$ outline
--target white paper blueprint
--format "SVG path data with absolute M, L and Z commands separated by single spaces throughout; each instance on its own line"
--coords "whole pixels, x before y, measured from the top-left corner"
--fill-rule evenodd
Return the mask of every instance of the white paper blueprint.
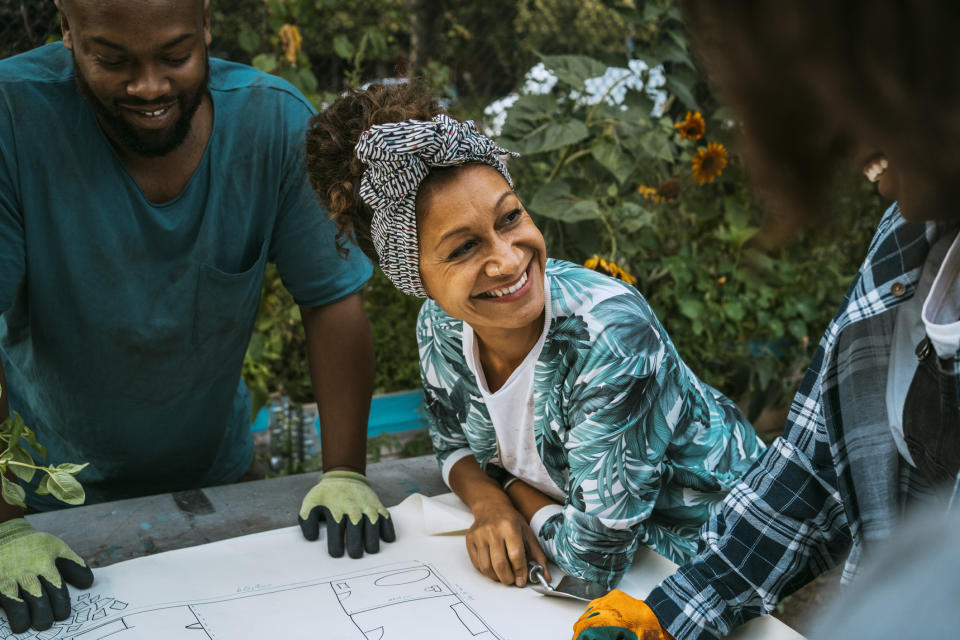
M 235 640 L 277 638 L 292 640 L 554 640 L 571 638 L 571 625 L 583 611 L 585 603 L 541 596 L 531 589 L 519 589 L 492 582 L 473 569 L 466 552 L 463 536 L 450 533 L 470 525 L 469 511 L 453 496 L 430 499 L 414 496 L 391 509 L 398 535 L 396 543 L 382 545 L 380 553 L 357 559 L 328 557 L 324 537 L 313 543 L 303 540 L 298 526 L 140 558 L 95 570 L 95 583 L 88 591 L 71 590 L 73 605 L 72 617 L 43 632 L 31 631 L 14 636 L 2 618 L 0 637 L 36 640 Z M 670 573 L 674 564 L 645 549 L 619 588 L 641 598 L 664 576 Z M 802 637 L 772 618 L 750 622 L 733 637 L 744 639 L 794 640 Z M 428 535 L 427 529 L 447 535 Z

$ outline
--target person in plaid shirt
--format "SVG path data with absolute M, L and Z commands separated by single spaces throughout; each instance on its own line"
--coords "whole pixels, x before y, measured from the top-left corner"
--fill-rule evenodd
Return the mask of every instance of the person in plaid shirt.
M 790 409 L 785 432 L 757 462 L 701 531 L 699 554 L 640 601 L 616 591 L 594 602 L 574 627 L 577 640 L 722 637 L 752 618 L 770 613 L 781 599 L 843 561 L 845 584 L 853 581 L 876 544 L 891 537 L 917 506 L 948 511 L 958 498 L 960 455 L 960 243 L 957 239 L 960 195 L 960 73 L 954 61 L 960 59 L 960 7 L 954 2 L 932 0 L 919 6 L 883 0 L 810 1 L 684 0 L 684 14 L 701 58 L 721 94 L 744 124 L 743 147 L 757 182 L 796 223 L 815 220 L 839 163 L 855 161 L 883 195 L 896 201 L 884 215 L 861 268 L 818 347 Z

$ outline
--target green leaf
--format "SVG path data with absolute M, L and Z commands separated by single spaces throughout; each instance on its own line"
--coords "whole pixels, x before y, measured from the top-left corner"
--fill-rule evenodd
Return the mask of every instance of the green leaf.
M 545 124 L 532 131 L 519 141 L 518 151 L 523 154 L 534 154 L 561 148 L 581 141 L 589 137 L 589 132 L 585 124 L 581 121 L 572 119 L 560 122 L 553 121 Z
M 585 80 L 603 75 L 608 67 L 603 63 L 587 56 L 575 55 L 559 55 L 553 56 L 539 55 L 546 68 L 554 73 L 560 81 L 576 89 L 581 90 L 585 89 Z
M 0 478 L 2 481 L 2 497 L 4 501 L 11 505 L 26 508 L 25 499 L 25 490 L 17 483 L 10 480 L 3 474 Z
M 8 437 L 8 445 L 11 449 L 19 447 L 19 441 L 22 436 L 22 432 L 25 427 L 22 420 L 18 414 L 14 413 L 14 415 L 9 422 L 10 430 Z
M 560 212 L 556 219 L 570 223 L 597 219 L 600 215 L 600 209 L 597 200 L 587 199 L 575 203 L 564 211 Z
M 673 162 L 675 158 L 673 148 L 670 141 L 666 135 L 656 130 L 652 130 L 639 137 L 637 141 L 641 149 L 647 156 L 667 162 Z
M 750 218 L 750 213 L 741 200 L 731 196 L 724 197 L 724 211 L 727 220 L 732 227 L 742 229 L 749 226 Z
M 11 465 L 7 468 L 17 476 L 17 477 L 26 482 L 30 482 L 33 478 L 36 470 L 32 467 L 24 467 L 16 465 Z M 13 446 L 10 451 L 12 455 L 12 460 L 18 462 L 25 464 L 33 465 L 35 463 L 29 453 L 19 446 Z
M 783 337 L 785 330 L 784 326 L 781 320 L 777 318 L 772 318 L 767 325 L 774 337 L 778 338 Z
M 303 93 L 308 94 L 316 92 L 318 87 L 318 81 L 310 69 L 304 67 L 300 67 L 298 73 L 298 83 L 296 83 Z
M 701 111 L 693 94 L 693 88 L 696 83 L 697 79 L 696 73 L 688 69 L 678 69 L 667 75 L 666 82 L 666 89 L 676 95 L 686 108 L 695 111 Z
M 88 463 L 81 464 L 65 463 L 61 463 L 55 467 L 56 470 L 75 475 L 80 472 L 90 464 Z
M 49 472 L 47 487 L 51 495 L 61 501 L 73 505 L 78 505 L 83 503 L 85 499 L 85 493 L 81 485 L 74 476 L 69 473 L 62 471 L 54 470 Z
M 688 298 L 681 301 L 679 306 L 682 314 L 687 317 L 693 320 L 699 319 L 705 312 L 705 305 L 700 300 Z
M 371 26 L 367 28 L 366 34 L 374 56 L 378 56 L 384 52 L 387 48 L 387 39 L 383 32 L 376 26 Z
M 571 206 L 573 202 L 570 196 L 571 189 L 569 185 L 562 180 L 556 180 L 545 185 L 538 190 L 528 204 L 529 209 L 538 215 L 549 218 L 555 218 L 554 211 L 565 209 Z
M 805 323 L 799 319 L 794 319 L 789 322 L 787 326 L 789 332 L 795 339 L 801 340 L 807 336 L 807 329 Z
M 352 59 L 356 52 L 356 49 L 347 36 L 343 34 L 338 34 L 333 38 L 332 46 L 335 53 L 340 57 L 347 60 Z
M 631 202 L 625 202 L 616 210 L 615 215 L 619 222 L 619 227 L 628 232 L 634 232 L 652 226 L 655 220 L 654 214 L 650 211 L 635 203 Z
M 22 419 L 18 414 L 14 413 L 16 419 L 21 426 L 21 437 L 38 455 L 42 459 L 46 457 L 47 452 L 45 447 L 37 442 L 34 432 L 24 424 Z
M 624 183 L 633 170 L 635 164 L 616 139 L 609 136 L 595 138 L 591 150 L 591 152 L 595 160 L 611 172 L 619 183 Z
M 656 53 L 657 57 L 664 61 L 683 64 L 691 68 L 695 68 L 685 46 L 680 46 L 676 41 L 670 40 L 664 40 L 657 44 Z
M 508 147 L 516 147 L 522 138 L 538 128 L 554 119 L 557 112 L 557 101 L 552 95 L 525 95 L 519 97 L 513 105 L 509 107 L 500 138 L 501 142 Z
M 50 491 L 48 487 L 49 481 L 49 475 L 44 474 L 40 481 L 36 490 L 37 495 L 49 495 Z
M 739 247 L 742 247 L 748 241 L 756 235 L 759 231 L 759 227 L 729 228 L 724 226 L 715 230 L 713 235 L 722 242 Z
M 757 375 L 758 386 L 762 390 L 766 390 L 773 378 L 776 372 L 776 361 L 769 357 L 757 359 L 755 368 Z
M 252 66 L 267 73 L 272 73 L 279 65 L 277 58 L 274 54 L 263 53 L 254 57 L 252 61 Z
M 577 222 L 599 218 L 600 213 L 599 205 L 596 200 L 574 200 L 570 195 L 570 186 L 560 179 L 546 185 L 536 192 L 528 206 L 530 210 L 540 216 L 565 222 Z
M 736 322 L 742 321 L 745 316 L 745 310 L 741 303 L 735 302 L 728 302 L 724 307 L 724 314 L 730 319 Z
M 252 54 L 259 48 L 260 42 L 260 38 L 258 34 L 245 25 L 241 30 L 237 37 L 237 41 L 241 48 L 248 53 Z

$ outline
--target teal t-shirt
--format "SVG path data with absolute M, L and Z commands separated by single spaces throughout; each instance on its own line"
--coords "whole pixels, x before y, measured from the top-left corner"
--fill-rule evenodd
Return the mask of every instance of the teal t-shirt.
M 284 283 L 300 306 L 320 306 L 358 291 L 371 275 L 371 264 L 354 248 L 346 259 L 337 253 L 334 227 L 309 185 L 304 169 L 304 136 L 312 107 L 289 83 L 246 66 L 211 58 L 210 92 L 214 109 L 213 129 L 201 163 L 179 197 L 160 205 L 148 202 L 104 135 L 89 104 L 77 93 L 70 53 L 58 42 L 0 62 L 0 350 L 12 410 L 18 411 L 48 450 L 47 462 L 90 462 L 80 476 L 91 502 L 235 481 L 252 460 L 248 394 L 239 374 L 256 315 L 266 262 L 275 263 Z M 28 503 L 40 509 L 60 504 L 28 491 Z

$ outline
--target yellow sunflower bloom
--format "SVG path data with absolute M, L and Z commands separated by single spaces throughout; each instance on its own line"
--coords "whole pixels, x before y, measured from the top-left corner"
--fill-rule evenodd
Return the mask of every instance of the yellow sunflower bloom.
M 636 284 L 637 278 L 629 273 L 614 262 L 606 260 L 595 255 L 584 262 L 584 266 L 598 272 L 621 280 L 631 285 Z
M 658 194 L 658 189 L 644 185 L 640 185 L 637 189 L 637 193 L 647 200 L 651 200 L 655 203 L 659 203 L 663 200 Z
M 284 51 L 284 56 L 290 64 L 296 66 L 297 57 L 301 49 L 302 41 L 302 37 L 297 26 L 289 24 L 284 24 L 278 32 Z
M 697 180 L 701 186 L 709 182 L 713 182 L 722 172 L 728 161 L 728 155 L 724 146 L 718 143 L 710 143 L 705 147 L 701 147 L 691 160 L 693 178 Z
M 704 118 L 700 112 L 693 112 L 687 111 L 685 120 L 674 124 L 674 128 L 686 139 L 696 140 L 699 139 L 704 135 L 706 127 Z

